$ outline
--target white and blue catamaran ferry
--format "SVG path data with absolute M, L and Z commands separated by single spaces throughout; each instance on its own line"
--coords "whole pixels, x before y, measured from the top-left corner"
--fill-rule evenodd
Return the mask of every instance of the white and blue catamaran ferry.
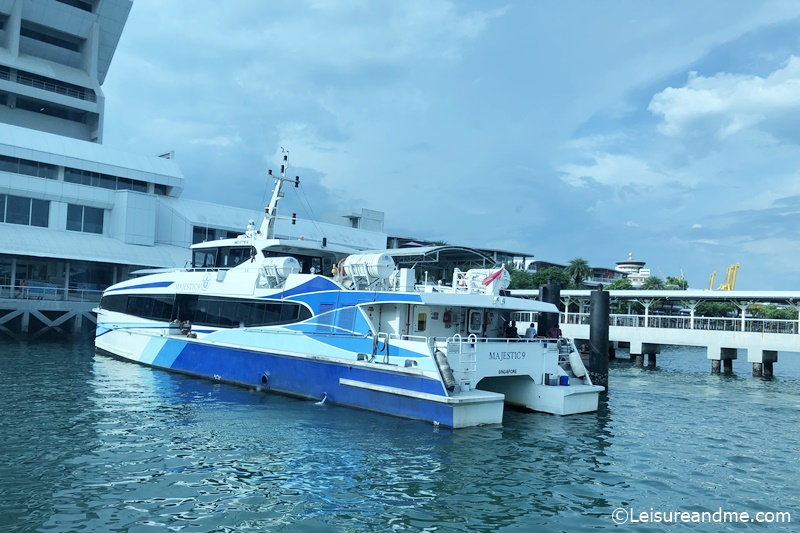
M 192 245 L 192 267 L 154 273 L 115 284 L 105 291 L 97 312 L 97 350 L 150 366 L 289 395 L 426 421 L 452 428 L 501 423 L 505 402 L 528 409 L 562 415 L 595 411 L 602 386 L 593 386 L 572 342 L 563 339 L 505 337 L 505 325 L 517 312 L 558 312 L 553 304 L 507 296 L 502 292 L 511 278 L 504 268 L 453 270 L 451 284 L 417 285 L 414 268 L 397 268 L 387 251 L 354 254 L 352 248 L 298 239 L 275 239 L 274 226 L 287 164 L 286 155 L 260 230 L 251 222 L 243 236 Z

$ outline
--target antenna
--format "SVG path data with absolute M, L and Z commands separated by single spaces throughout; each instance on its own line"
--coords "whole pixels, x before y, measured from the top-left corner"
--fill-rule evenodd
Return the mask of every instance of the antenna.
M 286 177 L 288 168 L 288 151 L 281 147 L 281 151 L 283 155 L 279 176 L 274 175 L 271 168 L 268 172 L 268 177 L 275 179 L 275 184 L 270 202 L 265 209 L 265 217 L 261 227 L 260 232 L 266 239 L 274 239 L 275 222 L 278 214 L 278 204 L 280 200 L 284 195 L 281 191 L 282 185 L 284 181 L 289 181 L 293 183 L 295 187 L 299 187 L 300 179 L 298 175 L 291 179 Z

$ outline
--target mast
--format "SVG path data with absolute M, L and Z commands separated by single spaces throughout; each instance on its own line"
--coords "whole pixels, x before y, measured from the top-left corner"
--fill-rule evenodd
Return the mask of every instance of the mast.
M 275 184 L 270 202 L 265 209 L 265 216 L 261 226 L 260 232 L 266 239 L 274 239 L 275 223 L 277 219 L 279 200 L 285 196 L 281 190 L 283 181 L 293 181 L 296 188 L 299 186 L 299 176 L 295 176 L 294 180 L 286 178 L 286 174 L 288 167 L 288 152 L 284 151 L 283 162 L 281 165 L 280 176 L 274 176 L 271 168 L 268 172 L 269 176 L 275 179 Z

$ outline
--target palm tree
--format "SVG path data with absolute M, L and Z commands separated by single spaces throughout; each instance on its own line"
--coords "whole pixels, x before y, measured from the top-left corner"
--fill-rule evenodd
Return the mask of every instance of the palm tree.
M 577 257 L 570 261 L 570 262 L 566 268 L 566 273 L 575 288 L 581 288 L 584 280 L 588 279 L 591 276 L 592 272 L 591 268 L 586 260 L 580 257 Z

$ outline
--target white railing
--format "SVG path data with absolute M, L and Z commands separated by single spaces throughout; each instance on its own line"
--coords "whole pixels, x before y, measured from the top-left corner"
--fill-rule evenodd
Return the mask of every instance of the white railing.
M 798 334 L 798 324 L 798 320 L 784 319 L 768 319 L 748 317 L 728 317 L 674 316 L 660 315 L 648 316 L 633 314 L 609 314 L 609 326 L 613 326 L 644 328 L 646 327 L 655 328 L 718 331 Z M 590 321 L 588 313 L 561 313 L 561 324 L 589 325 Z
M 44 284 L 39 285 L 34 283 L 23 286 L 0 285 L 0 299 L 39 300 L 62 301 L 93 302 L 99 302 L 101 298 L 103 291 L 94 289 L 85 289 L 74 287 L 68 289 Z

